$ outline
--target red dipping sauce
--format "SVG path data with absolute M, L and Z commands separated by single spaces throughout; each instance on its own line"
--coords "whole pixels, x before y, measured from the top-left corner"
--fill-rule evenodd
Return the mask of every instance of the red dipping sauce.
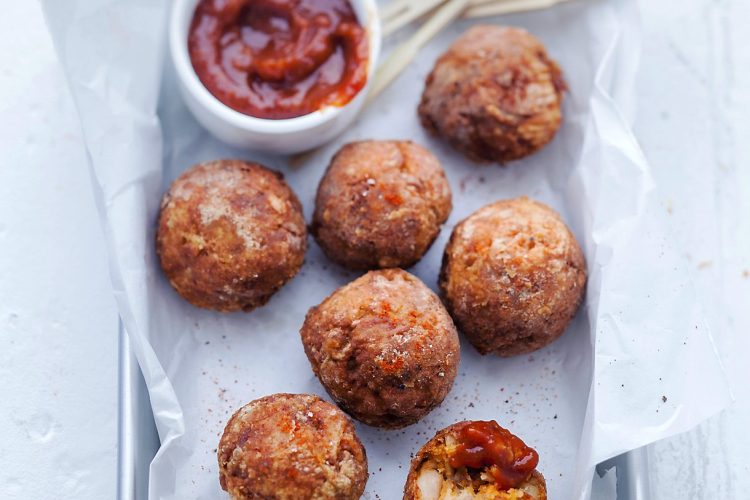
M 536 451 L 529 447 L 519 438 L 500 426 L 494 421 L 475 421 L 461 428 L 457 437 L 459 444 L 457 448 L 450 457 L 450 465 L 455 468 L 464 467 L 478 469 L 486 468 L 488 473 L 494 478 L 495 483 L 500 490 L 505 490 L 517 487 L 528 479 L 538 464 L 538 455 Z
M 224 104 L 244 114 L 267 119 L 286 119 L 308 114 L 327 106 L 344 106 L 364 87 L 367 79 L 369 50 L 366 30 L 359 24 L 349 0 L 199 0 L 189 29 L 188 48 L 194 70 L 205 87 Z

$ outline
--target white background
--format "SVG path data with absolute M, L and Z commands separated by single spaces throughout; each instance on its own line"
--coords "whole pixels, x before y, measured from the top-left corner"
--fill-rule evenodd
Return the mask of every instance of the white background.
M 0 19 L 0 497 L 12 499 L 47 498 L 112 498 L 115 490 L 116 427 L 116 312 L 109 286 L 103 244 L 91 195 L 79 125 L 37 3 L 5 1 Z M 663 191 L 663 204 L 674 220 L 676 237 L 684 247 L 732 379 L 738 400 L 730 409 L 690 433 L 650 447 L 655 499 L 745 498 L 750 487 L 750 439 L 750 389 L 746 382 L 750 370 L 742 355 L 750 345 L 746 338 L 750 324 L 750 65 L 750 2 L 743 0 L 643 0 L 644 50 L 638 81 L 638 112 L 635 130 Z M 709 203 L 718 205 L 725 217 L 709 227 L 695 227 L 692 216 Z M 732 203 L 740 191 L 745 199 L 740 207 Z

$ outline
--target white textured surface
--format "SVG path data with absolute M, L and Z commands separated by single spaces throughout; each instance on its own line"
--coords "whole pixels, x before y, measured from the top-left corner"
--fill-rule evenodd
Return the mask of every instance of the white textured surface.
M 116 438 L 116 311 L 109 287 L 104 249 L 93 202 L 77 117 L 36 2 L 4 2 L 0 25 L 0 256 L 0 499 L 109 498 L 114 493 Z
M 676 232 L 693 264 L 694 278 L 716 329 L 715 334 L 738 399 L 730 409 L 687 434 L 655 444 L 650 449 L 655 499 L 746 499 L 750 490 L 750 433 L 746 430 L 750 416 L 750 386 L 746 383 L 750 369 L 745 359 L 750 348 L 750 207 L 750 54 L 750 32 L 746 26 L 750 15 L 750 3 L 745 0 L 671 0 L 645 1 L 640 2 L 644 13 L 644 52 L 640 71 L 638 117 L 635 130 L 661 185 L 666 187 L 664 206 L 672 211 Z M 724 213 L 723 219 L 712 226 L 696 227 L 693 215 L 709 203 L 720 205 Z M 733 206 L 731 200 L 740 193 L 742 206 Z M 683 182 L 670 182 L 681 177 Z
M 0 215 L 0 469 L 1 498 L 111 498 L 114 494 L 116 407 L 116 318 L 90 192 L 76 116 L 35 2 L 8 2 L 0 19 Z M 666 186 L 664 206 L 673 213 L 677 234 L 694 265 L 694 275 L 715 325 L 728 370 L 735 380 L 747 380 L 747 364 L 740 359 L 750 343 L 745 337 L 750 325 L 750 277 L 742 277 L 750 265 L 750 149 L 750 34 L 745 25 L 750 16 L 750 4 L 744 0 L 662 0 L 641 2 L 644 13 L 644 55 L 639 81 L 637 134 L 661 184 Z M 750 487 L 750 435 L 745 428 L 750 415 L 750 389 L 745 383 L 734 387 L 739 401 L 728 411 L 689 433 L 651 447 L 655 499 L 744 498 Z M 720 203 L 728 216 L 711 227 L 695 227 L 690 216 L 707 203 Z M 729 203 L 732 193 L 741 188 L 744 195 L 741 221 Z

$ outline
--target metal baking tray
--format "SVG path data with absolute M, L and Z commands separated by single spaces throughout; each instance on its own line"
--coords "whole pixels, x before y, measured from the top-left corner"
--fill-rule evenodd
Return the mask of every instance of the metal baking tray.
M 144 500 L 148 498 L 149 466 L 159 447 L 159 440 L 149 399 L 148 391 L 136 358 L 131 348 L 129 340 L 121 320 L 119 326 L 119 351 L 118 376 L 119 382 L 117 500 Z M 599 465 L 596 471 L 601 475 L 615 467 L 617 482 L 617 500 L 651 500 L 650 489 L 650 481 L 647 449 L 643 447 L 613 458 Z

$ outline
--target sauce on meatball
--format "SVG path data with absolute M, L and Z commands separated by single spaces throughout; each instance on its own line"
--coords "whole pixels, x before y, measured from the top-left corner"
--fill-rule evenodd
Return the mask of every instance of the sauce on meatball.
M 455 468 L 468 467 L 476 469 L 485 468 L 500 489 L 507 489 L 517 487 L 528 478 L 538 464 L 539 458 L 537 452 L 528 446 L 519 438 L 500 426 L 494 421 L 474 421 L 460 429 L 457 435 L 458 444 L 450 456 L 450 465 Z
M 414 455 L 404 490 L 404 500 L 547 500 L 546 481 L 540 472 L 536 470 L 538 455 L 519 438 L 500 426 L 494 421 L 462 421 L 449 426 L 439 431 Z

